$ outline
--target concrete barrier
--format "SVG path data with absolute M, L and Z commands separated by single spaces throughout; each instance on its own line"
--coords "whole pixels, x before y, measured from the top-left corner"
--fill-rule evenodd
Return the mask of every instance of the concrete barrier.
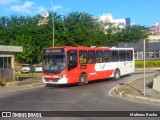
M 154 75 L 153 88 L 155 90 L 159 92 L 160 92 L 160 73 L 156 73 L 158 74 Z

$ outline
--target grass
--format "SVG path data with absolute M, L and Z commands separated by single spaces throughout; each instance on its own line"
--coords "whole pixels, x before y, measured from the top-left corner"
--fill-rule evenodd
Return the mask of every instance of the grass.
M 160 60 L 147 60 L 145 61 L 146 67 L 160 67 Z M 143 68 L 143 62 L 144 64 L 143 60 L 136 60 L 135 63 L 135 67 L 138 68 Z
M 15 74 L 19 77 L 41 77 L 42 75 L 42 73 L 17 73 Z
M 15 79 L 18 81 L 22 81 L 27 79 L 30 78 L 37 78 L 42 76 L 42 73 L 23 73 L 23 74 L 20 72 L 16 72 L 15 75 Z M 0 78 L 0 86 L 2 86 L 2 87 L 7 85 L 7 84 L 16 82 L 16 81 L 10 80 L 6 80 L 2 78 Z M 34 80 L 35 80 L 36 79 L 34 79 Z M 22 82 L 22 84 L 23 84 L 23 83 Z

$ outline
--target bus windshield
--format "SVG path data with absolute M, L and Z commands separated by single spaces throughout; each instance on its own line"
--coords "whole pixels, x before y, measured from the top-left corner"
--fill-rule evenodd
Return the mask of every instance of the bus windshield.
M 50 73 L 57 74 L 65 70 L 66 68 L 66 60 L 64 55 L 44 55 L 43 58 L 43 72 L 46 73 Z

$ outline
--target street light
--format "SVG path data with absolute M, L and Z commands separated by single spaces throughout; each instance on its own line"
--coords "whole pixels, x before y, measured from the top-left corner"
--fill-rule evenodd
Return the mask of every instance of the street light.
M 52 19 L 53 29 L 52 27 L 53 31 L 53 35 L 52 33 L 53 41 L 53 48 L 54 46 L 54 8 L 53 1 L 51 0 L 52 8 Z

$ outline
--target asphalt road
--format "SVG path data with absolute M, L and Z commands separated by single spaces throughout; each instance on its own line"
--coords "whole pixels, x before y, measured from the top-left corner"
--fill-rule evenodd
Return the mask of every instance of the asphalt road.
M 144 76 L 141 74 L 132 74 L 134 75 L 124 77 L 121 79 L 117 81 L 108 80 L 104 80 L 100 82 L 94 82 L 89 84 L 85 86 L 78 86 L 74 85 L 70 86 L 59 86 L 45 87 L 45 86 L 27 90 L 21 91 L 19 91 L 8 97 L 0 98 L 0 111 L 159 111 L 160 109 L 160 105 L 156 104 L 150 103 L 137 102 L 115 97 L 110 95 L 109 93 L 111 89 L 120 83 L 127 83 L 132 81 L 135 79 Z

